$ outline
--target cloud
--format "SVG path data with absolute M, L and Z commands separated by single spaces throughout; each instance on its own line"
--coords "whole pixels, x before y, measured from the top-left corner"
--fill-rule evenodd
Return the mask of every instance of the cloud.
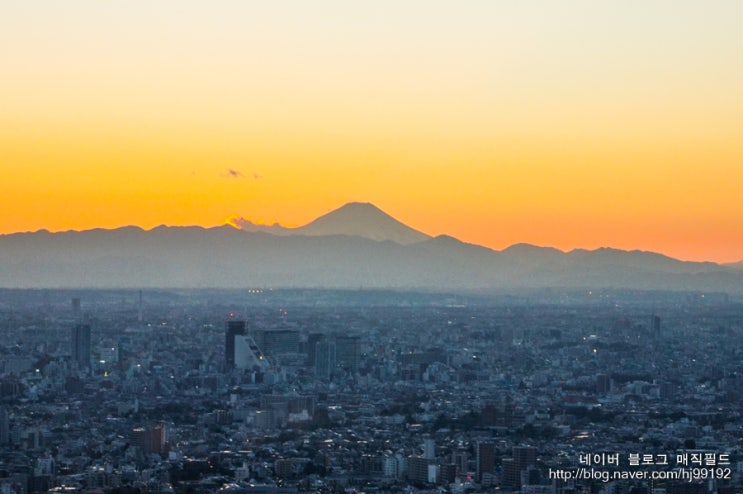
M 231 168 L 228 168 L 223 176 L 227 178 L 246 178 L 247 176 L 239 170 Z M 263 176 L 256 172 L 251 172 L 248 176 L 254 180 L 259 180 L 263 179 Z

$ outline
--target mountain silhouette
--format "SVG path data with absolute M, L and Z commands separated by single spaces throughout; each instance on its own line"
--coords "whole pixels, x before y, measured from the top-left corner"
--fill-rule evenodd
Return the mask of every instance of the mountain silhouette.
M 213 228 L 161 226 L 148 231 L 135 227 L 54 233 L 46 231 L 0 235 L 0 287 L 13 288 L 80 287 L 184 287 L 241 287 L 394 288 L 437 290 L 513 289 L 554 287 L 577 288 L 620 288 L 650 290 L 716 291 L 743 294 L 743 272 L 738 265 L 723 266 L 713 263 L 683 262 L 657 253 L 608 249 L 562 251 L 552 248 L 518 244 L 501 251 L 466 243 L 446 235 L 431 237 L 401 223 L 372 204 L 350 203 L 298 228 L 255 225 L 244 220 L 243 229 L 226 226 Z
M 306 225 L 297 229 L 298 233 L 310 236 L 343 235 L 356 236 L 378 241 L 391 241 L 404 245 L 415 243 L 429 239 L 429 236 L 400 222 L 370 203 L 351 202 L 318 218 Z
M 260 225 L 243 218 L 234 220 L 235 226 L 242 230 L 252 232 L 263 232 L 281 236 L 290 235 L 320 236 L 337 235 L 356 236 L 378 241 L 391 241 L 404 245 L 427 240 L 429 236 L 398 221 L 371 203 L 351 202 L 322 216 L 303 226 L 292 228 L 283 227 L 279 224 L 267 225 Z

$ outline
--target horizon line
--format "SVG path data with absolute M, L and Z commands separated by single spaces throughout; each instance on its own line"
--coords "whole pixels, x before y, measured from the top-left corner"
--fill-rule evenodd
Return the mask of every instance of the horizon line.
M 488 249 L 494 252 L 501 253 L 518 246 L 524 246 L 542 249 L 551 249 L 565 255 L 575 252 L 595 252 L 605 250 L 628 253 L 649 254 L 662 256 L 679 262 L 704 264 L 705 263 L 717 265 L 722 267 L 743 264 L 743 258 L 731 261 L 718 261 L 707 259 L 687 259 L 673 256 L 663 252 L 639 248 L 625 249 L 614 247 L 610 245 L 603 245 L 595 247 L 587 247 L 575 246 L 568 249 L 561 248 L 550 245 L 542 245 L 526 242 L 515 242 L 501 248 L 494 247 L 464 240 L 449 234 L 430 235 L 426 233 L 432 239 L 442 237 L 449 237 L 468 245 L 472 245 Z M 30 235 L 47 233 L 52 235 L 82 233 L 97 231 L 109 232 L 129 228 L 137 229 L 143 232 L 151 232 L 160 228 L 192 228 L 206 230 L 220 229 L 225 227 L 248 234 L 257 233 L 279 236 L 268 231 L 251 232 L 238 227 L 228 221 L 237 215 L 232 215 L 221 223 L 209 226 L 194 224 L 172 224 L 160 223 L 149 228 L 144 226 L 133 224 L 124 224 L 117 226 L 107 227 L 103 226 L 78 229 L 73 228 L 56 230 L 41 228 L 34 230 L 7 232 L 0 232 L 0 238 L 17 235 Z M 275 226 L 291 231 L 306 225 L 301 225 L 297 227 L 286 227 L 277 223 L 272 224 L 252 223 L 257 226 L 269 228 Z M 292 235 L 301 236 L 300 232 Z

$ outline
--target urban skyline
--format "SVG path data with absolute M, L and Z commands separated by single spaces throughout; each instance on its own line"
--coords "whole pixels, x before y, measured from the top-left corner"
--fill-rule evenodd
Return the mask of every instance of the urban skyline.
M 0 314 L 6 337 L 0 345 L 0 489 L 7 494 L 98 491 L 108 494 L 250 492 L 278 493 L 403 492 L 508 492 L 524 494 L 574 494 L 582 492 L 625 494 L 737 494 L 743 485 L 740 344 L 743 333 L 740 298 L 676 292 L 605 291 L 595 298 L 570 290 L 545 290 L 539 298 L 402 291 L 305 290 L 0 290 Z M 85 365 L 80 365 L 79 337 L 68 328 L 80 328 L 80 317 L 86 321 Z

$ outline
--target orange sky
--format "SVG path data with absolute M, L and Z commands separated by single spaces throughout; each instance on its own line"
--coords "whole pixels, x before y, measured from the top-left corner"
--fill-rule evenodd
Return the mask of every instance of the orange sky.
M 296 227 L 349 201 L 371 202 L 411 226 L 433 235 L 444 233 L 500 250 L 518 241 L 566 249 L 608 247 L 657 251 L 683 259 L 729 262 L 743 259 L 743 84 L 743 37 L 737 25 L 743 6 L 735 1 L 702 2 L 472 1 L 345 2 L 341 0 L 207 3 L 169 0 L 155 3 L 11 0 L 0 5 L 0 212 L 0 233 L 141 225 L 218 225 L 231 215 Z

